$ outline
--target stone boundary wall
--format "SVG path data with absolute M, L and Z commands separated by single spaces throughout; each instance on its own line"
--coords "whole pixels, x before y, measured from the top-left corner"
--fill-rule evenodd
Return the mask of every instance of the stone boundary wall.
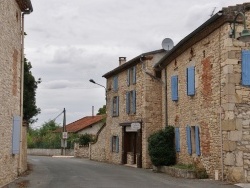
M 74 157 L 81 158 L 89 158 L 89 146 L 80 146 L 79 143 L 75 143 L 74 146 Z
M 27 152 L 28 155 L 46 156 L 61 155 L 61 149 L 28 149 Z M 70 149 L 66 149 L 66 155 L 73 156 L 74 156 L 74 150 Z

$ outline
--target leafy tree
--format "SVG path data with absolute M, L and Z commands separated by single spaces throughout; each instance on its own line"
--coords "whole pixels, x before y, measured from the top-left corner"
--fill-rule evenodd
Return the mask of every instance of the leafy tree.
M 94 140 L 92 136 L 92 135 L 85 133 L 84 135 L 80 135 L 79 138 L 79 144 L 85 146 L 86 146 L 90 143 L 88 142 L 92 142 Z
M 29 63 L 25 57 L 24 60 L 24 86 L 23 101 L 23 119 L 32 124 L 33 123 L 37 121 L 37 119 L 32 118 L 34 117 L 40 113 L 40 107 L 39 109 L 36 105 L 36 90 L 38 86 L 39 83 L 41 83 L 41 79 L 40 78 L 36 81 L 31 71 L 32 66 L 30 62 Z
M 106 113 L 106 105 L 103 105 L 103 107 L 99 108 L 97 115 L 107 114 Z

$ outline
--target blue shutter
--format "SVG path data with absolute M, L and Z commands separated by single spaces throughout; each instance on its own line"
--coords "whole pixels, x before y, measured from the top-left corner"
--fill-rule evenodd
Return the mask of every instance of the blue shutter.
M 111 152 L 113 152 L 113 135 L 111 138 Z
M 114 76 L 113 79 L 113 87 L 114 91 L 117 91 L 118 89 L 118 76 Z
M 132 92 L 132 113 L 136 113 L 136 92 L 134 89 Z
M 130 69 L 128 69 L 127 72 L 127 84 L 129 87 L 130 83 Z
M 13 119 L 13 123 L 12 138 L 12 154 L 19 154 L 20 150 L 20 138 L 21 134 L 20 136 L 21 132 L 21 117 L 19 116 L 14 116 Z
M 180 137 L 179 128 L 176 127 L 175 130 L 175 140 L 176 152 L 180 152 Z
M 200 144 L 199 131 L 199 127 L 197 126 L 195 126 L 195 135 L 196 149 L 196 154 L 199 156 L 201 154 L 200 151 Z
M 195 68 L 193 65 L 192 67 L 188 67 L 187 70 L 187 95 L 191 96 L 194 95 L 195 95 Z
M 134 66 L 133 69 L 133 84 L 137 83 L 136 82 L 136 66 Z
M 116 99 L 116 116 L 119 116 L 119 96 L 117 96 Z
M 116 136 L 116 152 L 119 153 L 119 138 L 120 137 Z
M 187 126 L 186 129 L 187 142 L 188 152 L 191 156 L 192 153 L 192 149 L 191 136 L 191 130 L 190 126 Z
M 114 103 L 114 98 L 112 96 L 111 101 L 111 108 L 110 113 L 111 111 L 111 116 L 115 116 L 114 115 L 113 111 L 114 113 L 113 109 Z
M 129 114 L 130 112 L 130 92 L 126 92 L 126 113 Z
M 242 85 L 249 86 L 250 86 L 250 50 L 242 50 Z
M 178 99 L 178 76 L 176 75 L 174 76 L 172 76 L 171 79 L 171 85 L 172 99 L 173 101 L 177 101 Z

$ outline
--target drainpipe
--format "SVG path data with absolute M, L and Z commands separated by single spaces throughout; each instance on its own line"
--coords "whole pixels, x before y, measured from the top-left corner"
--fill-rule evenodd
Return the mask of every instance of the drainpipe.
M 167 109 L 168 111 L 167 106 L 167 71 L 166 67 L 162 70 L 164 70 L 164 96 L 165 110 L 165 123 L 167 127 L 168 125 L 168 113 Z
M 19 153 L 18 170 L 18 174 L 21 174 L 21 170 L 22 154 L 22 143 L 23 139 L 22 135 L 23 127 L 22 129 L 23 123 L 23 101 L 24 83 L 24 15 L 26 14 L 30 14 L 33 10 L 32 6 L 29 10 L 26 10 L 22 12 L 21 25 L 22 23 L 21 30 L 21 44 L 22 42 L 21 51 L 21 68 L 20 83 L 21 87 L 20 92 L 20 113 L 21 121 L 20 138 L 20 146 Z

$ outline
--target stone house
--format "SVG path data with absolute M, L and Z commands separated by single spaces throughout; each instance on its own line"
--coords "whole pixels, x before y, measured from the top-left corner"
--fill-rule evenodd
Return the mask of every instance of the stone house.
M 147 138 L 155 131 L 162 129 L 162 90 L 161 71 L 155 72 L 152 65 L 156 64 L 167 52 L 164 50 L 151 51 L 153 52 L 144 53 L 134 58 L 127 62 L 125 57 L 120 57 L 118 67 L 103 75 L 107 80 L 107 115 L 105 131 L 106 136 L 105 143 L 105 155 L 104 159 L 108 162 L 119 164 L 124 164 L 133 165 L 139 167 L 147 168 L 151 167 L 151 162 L 148 153 L 148 145 Z
M 66 125 L 66 131 L 69 133 L 85 134 L 89 134 L 95 136 L 104 124 L 105 123 L 104 120 L 105 117 L 102 115 L 98 115 L 94 116 L 87 116 L 73 122 Z M 62 128 L 60 128 L 55 131 L 56 132 L 62 132 Z
M 250 182 L 250 86 L 250 58 L 249 43 L 237 40 L 239 33 L 243 30 L 244 14 L 246 19 L 246 25 L 250 26 L 250 3 L 243 4 L 224 8 L 183 39 L 160 60 L 154 67 L 156 71 L 162 71 L 162 80 L 164 81 L 163 94 L 162 107 L 167 106 L 167 110 L 163 113 L 163 125 L 175 125 L 177 159 L 178 163 L 193 164 L 201 168 L 205 168 L 211 178 L 237 182 Z M 236 30 L 232 32 L 234 25 Z M 233 33 L 237 37 L 231 37 Z
M 1 81 L 0 90 L 1 99 L 0 104 L 1 107 L 0 112 L 0 117 L 1 121 L 0 126 L 0 145 L 1 149 L 0 156 L 0 187 L 10 182 L 27 169 L 26 140 L 26 128 L 22 120 L 22 95 L 23 87 L 22 89 L 23 76 L 22 71 L 23 63 L 22 65 L 23 53 L 23 32 L 24 14 L 28 14 L 33 11 L 32 5 L 30 0 L 4 0 L 0 2 L 0 24 L 1 28 L 0 43 L 0 57 L 1 61 L 0 66 L 0 83 Z

